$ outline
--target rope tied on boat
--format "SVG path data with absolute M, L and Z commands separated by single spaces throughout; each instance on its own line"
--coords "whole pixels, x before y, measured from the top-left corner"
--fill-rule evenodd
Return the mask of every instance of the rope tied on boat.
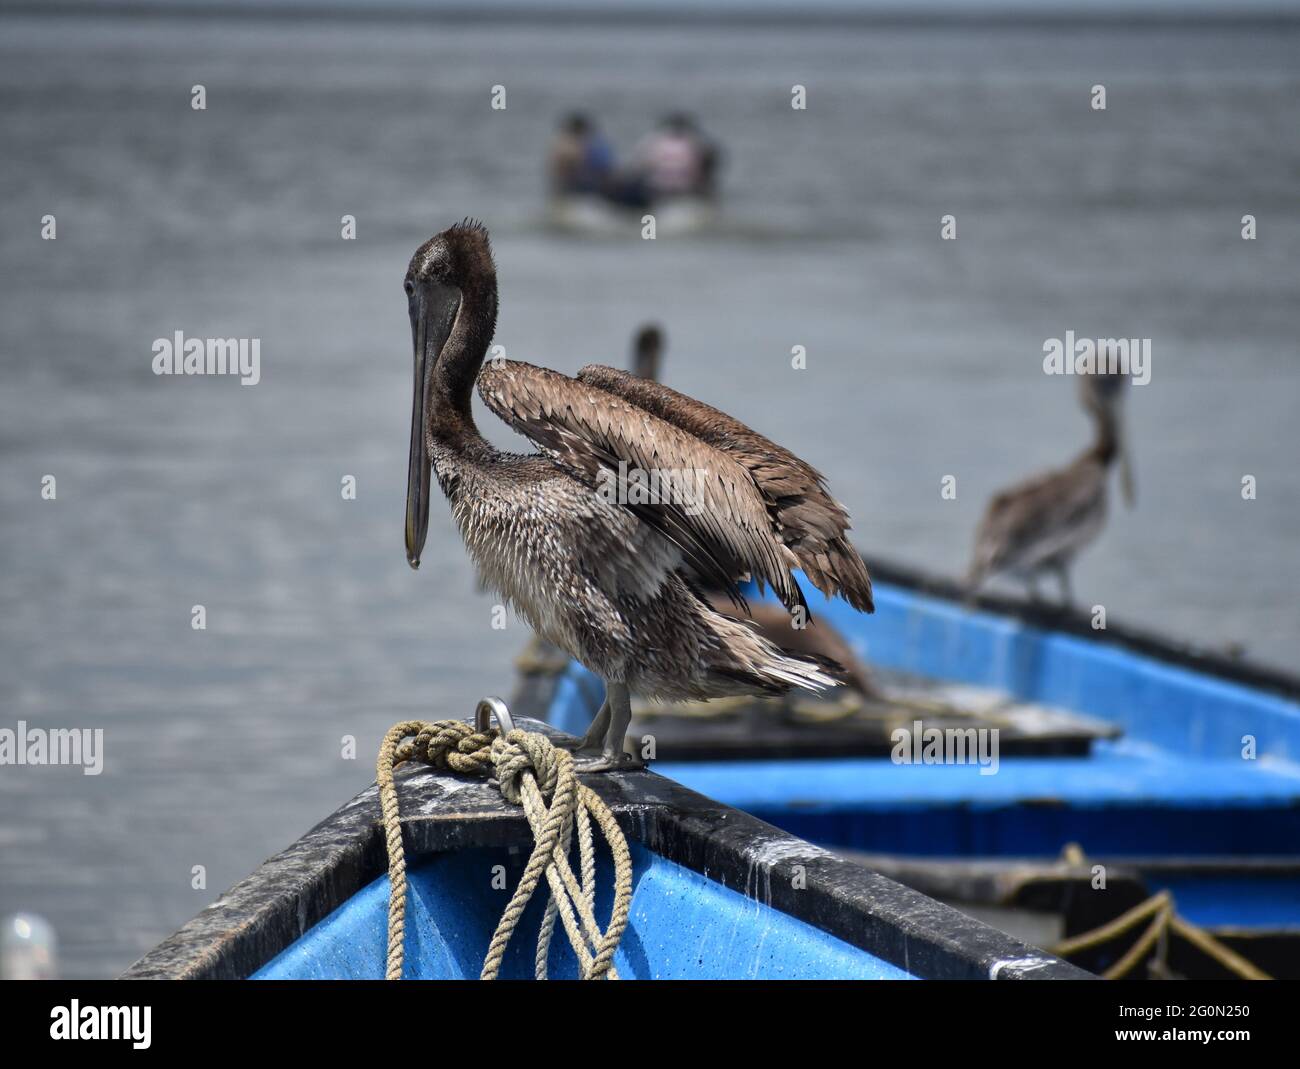
M 1116 980 L 1125 978 L 1155 949 L 1152 964 L 1165 978 L 1170 974 L 1166 960 L 1169 936 L 1180 937 L 1229 972 L 1244 980 L 1271 980 L 1271 976 L 1200 927 L 1178 915 L 1174 899 L 1168 890 L 1161 890 L 1113 919 L 1093 929 L 1060 941 L 1049 949 L 1059 957 L 1068 958 L 1107 945 L 1134 931 L 1146 920 L 1148 925 L 1122 956 L 1101 974 L 1103 979 Z M 1071 843 L 1063 850 L 1063 861 L 1084 866 L 1086 858 L 1078 844 Z
M 584 979 L 618 979 L 612 960 L 630 916 L 632 865 L 627 842 L 611 811 L 593 790 L 578 782 L 571 753 L 556 747 L 545 735 L 512 727 L 505 705 L 496 698 L 480 701 L 474 724 L 459 720 L 402 722 L 389 729 L 380 748 L 376 770 L 389 866 L 387 979 L 402 979 L 408 882 L 394 769 L 406 761 L 419 761 L 438 769 L 476 776 L 492 776 L 507 802 L 522 806 L 535 842 L 523 874 L 492 937 L 479 978 L 494 979 L 498 976 L 509 942 L 530 899 L 545 875 L 550 892 L 536 947 L 535 975 L 544 980 L 557 916 L 579 961 L 579 975 Z M 609 847 L 614 860 L 614 898 L 609 925 L 602 931 L 595 917 L 595 845 L 593 819 Z M 575 828 L 578 836 L 580 876 L 575 876 L 569 860 Z M 495 713 L 504 731 L 488 728 L 488 713 Z

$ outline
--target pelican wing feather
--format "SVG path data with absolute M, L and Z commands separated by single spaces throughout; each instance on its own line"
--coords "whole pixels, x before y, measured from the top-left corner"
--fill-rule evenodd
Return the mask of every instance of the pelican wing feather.
M 498 360 L 485 364 L 477 379 L 479 395 L 491 411 L 528 438 L 568 474 L 632 512 L 679 547 L 686 561 L 706 580 L 720 587 L 740 601 L 737 581 L 752 576 L 761 586 L 768 584 L 790 609 L 805 602 L 791 571 L 800 561 L 779 536 L 763 494 L 747 468 L 734 454 L 600 386 L 522 362 Z M 633 483 L 639 479 L 644 492 L 639 493 Z
M 872 586 L 865 564 L 846 536 L 850 526 L 847 509 L 830 495 L 824 477 L 812 466 L 724 412 L 652 380 L 602 365 L 589 365 L 578 373 L 577 380 L 614 394 L 734 459 L 746 470 L 767 511 L 774 535 L 790 550 L 811 582 L 827 596 L 840 595 L 860 611 L 873 612 Z

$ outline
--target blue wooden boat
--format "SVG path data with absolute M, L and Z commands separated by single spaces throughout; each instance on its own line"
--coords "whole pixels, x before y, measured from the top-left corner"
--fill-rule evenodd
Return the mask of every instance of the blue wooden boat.
M 866 617 L 804 585 L 815 618 L 831 623 L 891 686 L 922 684 L 948 696 L 975 686 L 1005 699 L 993 714 L 973 715 L 968 726 L 999 724 L 1009 735 L 994 775 L 974 765 L 896 763 L 879 730 L 854 735 L 832 719 L 830 725 L 749 714 L 738 721 L 635 719 L 628 737 L 655 736 L 659 773 L 820 845 L 866 854 L 877 868 L 891 858 L 895 877 L 972 908 L 989 904 L 963 875 L 975 861 L 1050 868 L 1068 844 L 1080 844 L 1089 860 L 1135 877 L 1148 892 L 1170 889 L 1183 916 L 1267 957 L 1279 975 L 1300 976 L 1300 679 L 1120 626 L 1094 631 L 1090 617 L 993 595 L 968 600 L 957 584 L 868 558 L 876 586 L 876 614 Z M 568 731 L 582 733 L 601 699 L 600 682 L 571 662 L 557 673 L 536 672 L 522 677 L 515 707 Z M 903 705 L 884 724 L 911 723 L 914 706 Z
M 631 920 L 614 961 L 623 978 L 1071 979 L 1090 975 L 897 883 L 651 772 L 639 771 L 584 777 L 612 810 L 630 842 L 635 870 Z M 129 969 L 124 978 L 240 978 L 267 979 L 380 978 L 384 975 L 388 884 L 377 788 L 373 785 L 230 891 Z M 524 816 L 486 783 L 418 767 L 398 774 L 409 882 L 405 977 L 477 978 L 491 934 L 533 842 Z M 502 969 L 502 977 L 530 977 L 542 904 L 538 895 L 529 906 Z M 573 976 L 572 953 L 557 940 L 552 945 L 551 976 Z M 496 865 L 507 875 L 497 891 L 490 878 Z M 607 917 L 610 903 L 597 897 L 597 915 Z M 552 731 L 544 725 L 523 721 L 525 729 Z M 600 886 L 609 887 L 608 873 L 597 873 Z

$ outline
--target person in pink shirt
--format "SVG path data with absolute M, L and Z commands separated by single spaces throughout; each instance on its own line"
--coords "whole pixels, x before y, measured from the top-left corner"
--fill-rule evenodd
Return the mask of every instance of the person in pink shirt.
M 634 163 L 650 196 L 654 199 L 678 196 L 712 196 L 718 160 L 717 149 L 704 138 L 692 118 L 684 113 L 675 113 L 666 117 L 655 131 L 642 140 L 633 153 Z

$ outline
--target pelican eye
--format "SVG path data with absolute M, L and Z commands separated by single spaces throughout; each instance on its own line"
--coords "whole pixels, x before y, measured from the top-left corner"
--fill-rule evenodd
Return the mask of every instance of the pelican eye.
M 411 280 L 409 278 L 404 281 L 404 289 L 409 298 L 414 295 L 415 288 Z

